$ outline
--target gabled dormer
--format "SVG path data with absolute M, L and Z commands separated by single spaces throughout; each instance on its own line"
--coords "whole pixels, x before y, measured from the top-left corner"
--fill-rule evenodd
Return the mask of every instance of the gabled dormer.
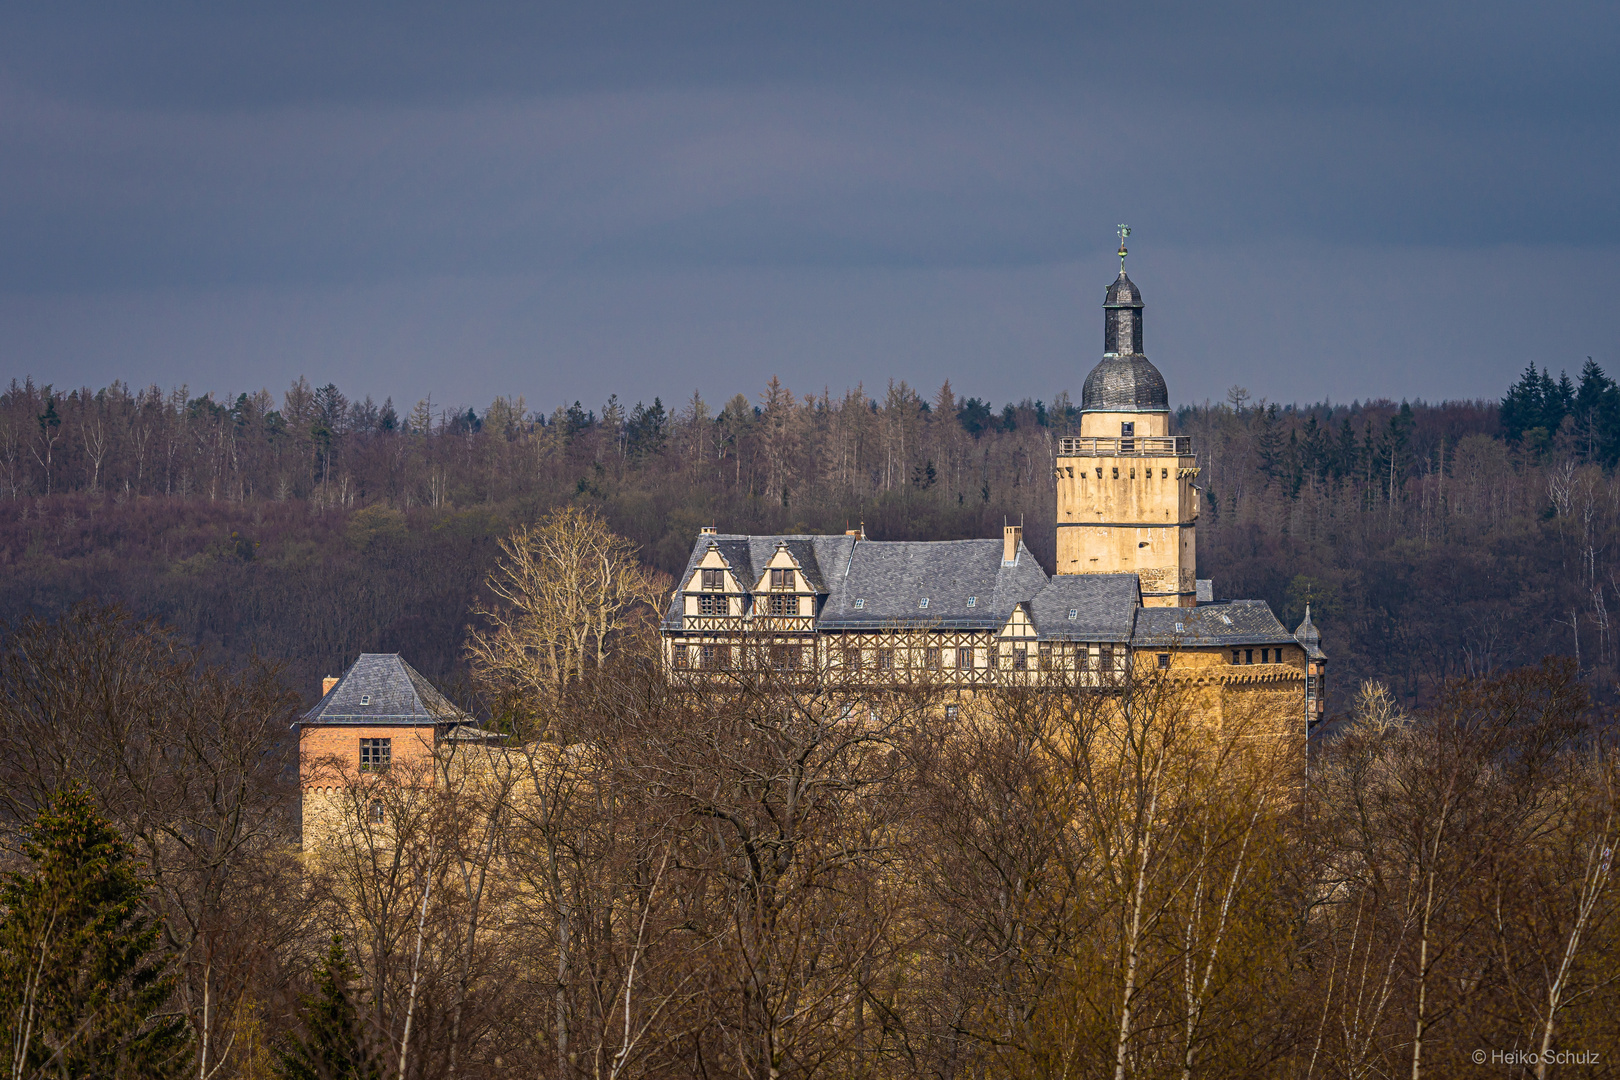
M 1028 602 L 1018 602 L 1009 614 L 998 635 L 1002 640 L 1015 639 L 1035 639 L 1037 635 L 1037 628 L 1031 616 Z
M 687 617 L 737 617 L 744 614 L 748 591 L 747 583 L 740 578 L 737 572 L 716 543 L 712 542 L 682 587 L 683 601 L 683 614 Z
M 767 561 L 753 588 L 755 596 L 754 611 L 755 617 L 813 617 L 816 613 L 819 590 L 804 564 L 783 541 Z

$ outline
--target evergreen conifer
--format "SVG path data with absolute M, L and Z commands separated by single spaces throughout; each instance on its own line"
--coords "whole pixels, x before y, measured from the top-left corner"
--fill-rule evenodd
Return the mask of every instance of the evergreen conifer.
M 277 1072 L 286 1080 L 381 1080 L 385 1072 L 365 1039 L 360 1019 L 347 993 L 351 970 L 340 937 L 334 936 L 325 959 L 317 969 L 317 991 L 303 1000 L 303 1035 L 294 1039 L 290 1047 L 280 1052 Z
M 190 1037 L 183 1017 L 163 1012 L 173 992 L 172 954 L 160 946 L 159 929 L 142 910 L 146 891 L 124 838 L 97 811 L 88 795 L 76 788 L 59 791 L 24 830 L 22 848 L 33 869 L 0 877 L 0 1018 L 12 1075 L 115 1078 L 157 1078 L 187 1075 L 192 1059 Z

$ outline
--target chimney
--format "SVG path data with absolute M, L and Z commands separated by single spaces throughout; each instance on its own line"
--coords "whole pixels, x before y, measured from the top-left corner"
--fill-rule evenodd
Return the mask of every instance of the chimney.
M 704 526 L 700 528 L 700 535 L 717 535 L 717 527 L 713 526 Z
M 1016 526 L 1006 525 L 1004 530 L 1003 565 L 1015 565 L 1017 558 L 1018 548 L 1021 541 L 1022 526 Z
M 328 676 L 323 678 L 322 683 L 322 698 L 329 694 L 336 685 L 340 681 L 339 677 L 334 677 Z

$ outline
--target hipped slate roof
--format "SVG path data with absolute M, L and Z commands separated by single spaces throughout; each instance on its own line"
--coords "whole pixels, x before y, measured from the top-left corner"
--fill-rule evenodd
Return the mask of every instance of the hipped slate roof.
M 1231 600 L 1188 608 L 1141 608 L 1136 615 L 1135 642 L 1141 644 L 1200 646 L 1294 644 L 1295 640 L 1276 618 L 1267 604 L 1259 600 Z
M 1191 608 L 1143 608 L 1136 574 L 1062 575 L 1050 578 L 1021 543 L 1014 564 L 1002 564 L 1003 542 L 998 539 L 910 542 L 861 540 L 848 536 L 702 534 L 697 538 L 679 585 L 684 589 L 712 544 L 751 589 L 779 545 L 787 545 L 818 592 L 817 631 L 871 630 L 906 625 L 919 628 L 1000 631 L 1018 604 L 1026 604 L 1039 639 L 1197 646 L 1289 644 L 1294 641 L 1262 600 L 1223 601 Z M 662 622 L 664 630 L 681 631 L 685 625 L 682 594 L 677 590 Z
M 472 718 L 452 704 L 423 676 L 396 654 L 363 653 L 318 704 L 303 716 L 302 724 L 402 725 L 409 724 L 470 723 Z
M 1133 619 L 1140 605 L 1140 580 L 1133 574 L 1056 576 L 1028 604 L 1040 640 L 1054 640 L 1117 642 L 1130 640 L 1133 630 Z

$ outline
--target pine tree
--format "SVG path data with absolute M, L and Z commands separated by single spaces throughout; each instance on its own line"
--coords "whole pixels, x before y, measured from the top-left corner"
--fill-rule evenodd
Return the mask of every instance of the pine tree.
M 360 1020 L 345 989 L 351 980 L 351 970 L 339 936 L 334 936 L 324 962 L 318 967 L 316 993 L 303 999 L 303 1037 L 294 1039 L 290 1047 L 280 1052 L 277 1072 L 287 1080 L 382 1080 L 384 1069 L 367 1043 Z
M 22 849 L 33 865 L 31 871 L 9 873 L 0 882 L 0 1013 L 12 1074 L 118 1078 L 182 1076 L 188 1074 L 193 1055 L 184 1018 L 163 1013 L 173 991 L 172 955 L 159 944 L 159 929 L 143 912 L 145 893 L 127 844 L 81 789 L 59 791 L 24 830 Z
M 1275 478 L 1280 463 L 1283 443 L 1278 406 L 1272 403 L 1260 413 L 1260 427 L 1257 437 L 1257 445 L 1260 462 L 1260 468 L 1268 478 Z
M 1530 364 L 1517 382 L 1511 386 L 1502 401 L 1500 416 L 1504 436 L 1509 442 L 1516 443 L 1520 441 L 1525 431 L 1543 425 L 1543 401 L 1542 378 L 1534 364 Z

